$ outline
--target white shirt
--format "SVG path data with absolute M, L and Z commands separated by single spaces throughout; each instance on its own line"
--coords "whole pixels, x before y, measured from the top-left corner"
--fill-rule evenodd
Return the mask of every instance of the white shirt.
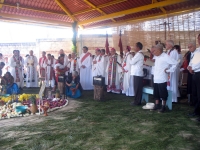
M 196 64 L 193 64 L 192 61 L 193 58 L 196 53 L 200 53 L 200 47 L 198 48 L 192 53 L 191 54 L 191 60 L 189 64 L 189 66 L 191 66 L 193 71 L 196 72 L 200 72 L 200 62 Z
M 132 58 L 130 62 L 131 66 L 131 75 L 138 76 L 144 76 L 143 70 L 144 56 L 142 53 L 142 50 L 140 50 L 140 51 L 136 53 L 136 55 Z
M 165 73 L 165 69 L 168 68 L 170 69 L 166 70 L 166 72 L 174 72 L 178 65 L 178 61 L 177 61 L 173 59 L 168 55 L 165 53 L 163 53 L 159 56 L 154 56 L 155 61 L 154 72 L 154 83 L 163 83 L 168 81 L 168 75 L 169 74 Z M 168 67 L 171 66 L 170 68 Z

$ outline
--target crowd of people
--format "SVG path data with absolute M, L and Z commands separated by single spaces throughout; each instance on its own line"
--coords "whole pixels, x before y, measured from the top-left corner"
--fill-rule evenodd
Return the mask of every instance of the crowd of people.
M 124 50 L 123 56 L 117 54 L 115 48 L 111 48 L 108 54 L 105 53 L 105 49 L 101 49 L 97 48 L 93 56 L 88 51 L 88 47 L 84 46 L 83 48 L 83 52 L 78 58 L 76 53 L 72 53 L 67 56 L 61 48 L 58 59 L 56 59 L 50 54 L 46 54 L 46 52 L 42 52 L 42 57 L 38 60 L 31 50 L 25 59 L 21 58 L 19 50 L 13 50 L 13 56 L 7 60 L 9 61 L 3 60 L 2 54 L 0 54 L 0 62 L 1 60 L 0 68 L 4 68 L 2 75 L 4 80 L 9 77 L 12 77 L 12 81 L 8 80 L 6 84 L 10 87 L 12 83 L 16 84 L 21 91 L 24 85 L 24 72 L 26 76 L 26 87 L 38 87 L 38 78 L 43 78 L 46 82 L 46 87 L 51 87 L 54 92 L 58 88 L 61 94 L 65 94 L 74 98 L 80 97 L 83 90 L 93 90 L 93 77 L 98 76 L 105 77 L 106 91 L 118 94 L 122 93 L 128 96 L 135 96 L 134 101 L 130 104 L 133 106 L 141 105 L 144 74 L 144 61 L 146 61 L 145 51 L 143 49 L 143 43 L 137 42 L 134 47 L 134 54 L 131 50 L 131 46 L 127 46 Z M 165 109 L 166 102 L 168 95 L 168 90 L 172 91 L 172 102 L 177 103 L 180 96 L 179 89 L 178 90 L 180 73 L 184 72 L 188 74 L 187 89 L 188 98 L 190 102 L 195 108 L 194 112 L 189 116 L 194 116 L 198 114 L 198 110 L 200 103 L 200 63 L 194 63 L 192 60 L 196 53 L 200 53 L 200 49 L 196 47 L 196 43 L 192 42 L 188 43 L 188 47 L 189 51 L 183 57 L 181 53 L 181 49 L 179 45 L 174 45 L 173 40 L 167 40 L 165 44 L 165 52 L 162 44 L 156 44 L 152 46 L 151 50 L 148 51 L 150 55 L 148 58 L 154 65 L 151 66 L 152 81 L 154 89 L 155 106 L 151 111 L 157 110 L 162 113 Z M 197 39 L 200 46 L 200 34 Z M 159 101 L 163 101 L 162 105 L 160 108 Z

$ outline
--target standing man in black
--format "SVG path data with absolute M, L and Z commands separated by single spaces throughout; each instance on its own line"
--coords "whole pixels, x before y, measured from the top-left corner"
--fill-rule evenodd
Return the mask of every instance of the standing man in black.
M 199 48 L 195 50 L 194 55 L 192 58 L 188 67 L 189 72 L 192 74 L 193 74 L 192 90 L 193 99 L 196 104 L 195 103 L 195 108 L 192 114 L 189 114 L 189 116 L 195 116 L 200 114 L 199 112 L 200 100 L 200 61 L 196 62 L 193 62 L 193 60 L 195 56 L 195 55 L 199 55 L 200 53 L 200 48 Z M 198 36 L 198 42 L 200 46 L 200 33 Z M 200 121 L 200 118 L 197 120 Z
M 142 94 L 143 86 L 143 78 L 144 74 L 143 71 L 144 55 L 142 52 L 143 47 L 142 43 L 138 42 L 135 45 L 134 50 L 136 53 L 134 57 L 132 58 L 130 62 L 131 66 L 131 74 L 133 77 L 133 81 L 135 97 L 134 103 L 133 101 L 131 104 L 133 106 L 141 105 Z
M 188 100 L 189 100 L 191 106 L 194 106 L 195 104 L 195 102 L 192 96 L 192 87 L 193 77 L 193 73 L 192 73 L 188 71 L 187 87 Z M 188 45 L 189 52 L 187 56 L 187 58 L 188 64 L 189 64 L 194 55 L 194 54 L 196 50 L 196 43 L 194 42 L 190 42 Z

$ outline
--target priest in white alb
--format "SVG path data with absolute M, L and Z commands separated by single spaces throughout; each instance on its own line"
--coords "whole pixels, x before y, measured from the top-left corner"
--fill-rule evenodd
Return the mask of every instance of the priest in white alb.
M 33 55 L 33 50 L 30 50 L 29 54 L 31 54 L 27 57 L 26 58 L 24 66 L 26 67 L 27 72 L 26 83 L 26 87 L 38 87 L 38 77 L 37 68 L 38 62 L 37 57 Z
M 24 59 L 20 56 L 19 51 L 20 50 L 14 50 L 13 52 L 13 56 L 9 59 L 8 64 L 10 68 L 10 72 L 14 79 L 14 83 L 16 83 L 20 89 L 23 88 L 24 84 L 23 75 L 23 73 Z
M 127 95 L 125 96 L 134 96 L 133 78 L 133 77 L 131 74 L 130 76 L 131 68 L 130 62 L 133 56 L 132 56 L 130 52 L 131 48 L 130 46 L 127 46 L 125 50 L 124 48 L 124 57 L 122 63 L 122 80 L 123 78 L 122 87 L 122 93 L 125 94 Z
M 95 54 L 96 54 L 92 62 L 92 74 L 93 78 L 95 76 L 97 76 L 97 65 L 101 52 L 99 48 L 96 48 L 95 50 Z
M 98 75 L 104 77 L 105 77 L 106 80 L 106 74 L 107 60 L 107 56 L 105 54 L 105 49 L 101 49 L 101 54 L 100 54 L 98 59 L 97 60 L 96 68 L 97 74 Z
M 177 97 L 181 97 L 180 96 L 178 88 L 178 84 L 179 76 L 178 77 L 180 70 L 180 69 L 178 66 L 175 71 L 170 73 L 169 72 L 168 80 L 168 84 L 167 82 L 168 88 L 167 86 L 168 90 L 172 91 L 172 102 L 178 102 Z M 166 49 L 168 50 L 167 54 L 173 59 L 178 62 L 179 60 L 179 55 L 177 51 L 177 50 L 174 49 L 174 42 L 171 40 L 167 40 L 166 43 Z
M 76 56 L 76 53 L 73 52 L 71 55 L 70 64 L 70 74 L 71 74 L 75 71 L 77 71 L 79 75 L 79 65 L 78 60 Z
M 46 56 L 46 52 L 44 50 L 42 53 L 42 56 L 39 60 L 39 64 L 40 76 L 44 81 L 45 78 L 45 70 L 44 65 L 46 58 L 47 60 Z
M 91 55 L 88 51 L 88 47 L 84 46 L 83 48 L 83 52 L 80 56 L 79 62 L 80 74 L 80 82 L 83 88 L 83 90 L 91 90 L 93 89 L 93 85 L 92 83 L 93 79 L 92 78 L 92 60 Z
M 55 92 L 55 83 L 54 72 L 54 68 L 56 61 L 55 63 L 55 59 L 52 59 L 51 54 L 49 54 L 48 53 L 47 58 L 45 61 L 43 65 L 43 67 L 45 70 L 45 75 L 46 87 L 51 87 L 53 92 L 54 90 Z
M 107 92 L 110 92 L 120 94 L 121 91 L 120 86 L 120 75 L 122 71 L 121 66 L 121 57 L 117 54 L 115 49 L 113 47 L 110 52 L 111 55 L 110 55 L 107 66 L 106 71 L 108 78 L 107 76 L 106 82 L 107 88 Z

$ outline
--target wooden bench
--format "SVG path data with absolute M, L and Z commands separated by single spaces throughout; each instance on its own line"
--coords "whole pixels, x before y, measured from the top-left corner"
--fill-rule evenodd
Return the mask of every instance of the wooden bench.
M 149 87 L 145 86 L 144 88 L 143 86 L 143 90 L 142 101 L 146 101 L 146 103 L 149 102 L 149 95 L 153 95 L 153 87 Z M 167 107 L 168 105 L 169 110 L 172 110 L 172 92 L 168 90 L 168 97 L 166 103 Z

